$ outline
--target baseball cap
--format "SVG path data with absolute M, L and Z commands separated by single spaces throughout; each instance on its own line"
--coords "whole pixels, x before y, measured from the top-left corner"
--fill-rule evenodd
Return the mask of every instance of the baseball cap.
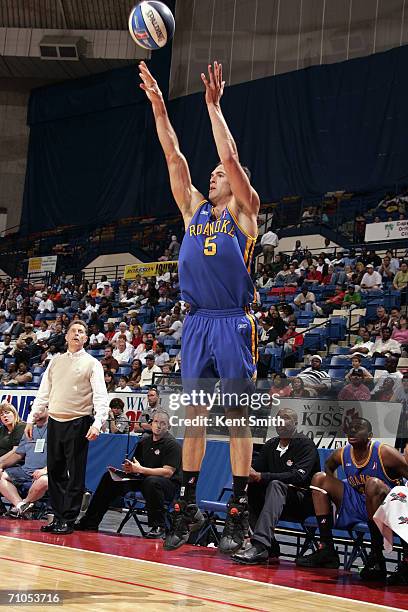
M 366 267 L 367 268 L 373 268 L 375 267 L 371 264 L 367 264 Z
M 322 357 L 319 355 L 316 354 L 311 356 L 311 360 L 316 359 L 318 359 L 322 364 Z

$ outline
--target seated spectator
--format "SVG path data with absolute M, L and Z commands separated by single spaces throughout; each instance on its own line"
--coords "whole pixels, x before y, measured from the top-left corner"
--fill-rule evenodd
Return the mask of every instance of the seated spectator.
M 49 329 L 47 321 L 43 320 L 42 320 L 39 327 L 36 332 L 36 342 L 41 344 L 41 345 L 48 340 L 51 334 L 51 330 Z
M 393 281 L 394 277 L 394 272 L 391 266 L 391 260 L 389 256 L 385 256 L 382 261 L 382 265 L 378 268 L 378 272 L 382 278 L 382 282 L 384 286 L 391 285 Z
M 296 271 L 295 265 L 291 263 L 289 266 L 289 273 L 285 276 L 284 281 L 284 286 L 287 287 L 293 287 L 297 288 L 299 282 L 300 276 Z
M 275 395 L 281 397 L 290 397 L 291 389 L 289 382 L 286 375 L 281 373 L 276 373 L 272 375 L 273 383 L 270 389 L 269 393 L 272 397 Z
M 47 293 L 43 293 L 42 298 L 38 305 L 38 312 L 42 314 L 45 313 L 50 313 L 54 312 L 54 305 L 51 299 L 49 298 Z
M 340 286 L 341 285 L 336 285 L 335 290 L 335 295 L 326 299 L 324 303 L 321 307 L 325 315 L 331 314 L 334 310 L 341 307 L 346 294 L 344 287 Z
M 380 380 L 382 381 L 377 384 L 371 395 L 371 399 L 377 401 L 390 401 L 397 389 L 401 388 L 400 387 L 394 379 L 384 376 Z
M 391 329 L 388 327 L 384 327 L 381 332 L 381 337 L 376 340 L 372 349 L 372 353 L 373 359 L 380 357 L 387 357 L 391 355 L 398 356 L 398 358 L 401 354 L 401 346 L 399 342 L 391 338 Z
M 373 265 L 370 262 L 366 267 L 366 272 L 362 278 L 361 285 L 361 289 L 368 291 L 377 290 L 382 288 L 382 279 L 380 274 L 375 270 Z
M 27 363 L 21 362 L 18 366 L 17 370 L 13 377 L 11 378 L 4 384 L 8 386 L 23 386 L 27 385 L 31 383 L 33 379 L 33 375 L 28 369 Z
M 312 478 L 320 469 L 319 455 L 313 441 L 303 434 L 297 431 L 298 416 L 292 409 L 282 408 L 277 414 L 285 423 L 275 429 L 278 435 L 265 443 L 260 452 L 253 460 L 253 466 L 250 470 L 248 492 L 250 525 L 253 531 L 250 542 L 252 546 L 244 547 L 230 557 L 235 562 L 247 565 L 254 565 L 267 562 L 272 558 L 279 559 L 280 549 L 275 537 L 275 529 L 280 519 L 299 522 L 309 515 L 312 507 L 312 497 L 309 487 Z
M 339 392 L 338 397 L 339 400 L 346 400 L 369 401 L 371 397 L 370 391 L 367 386 L 363 383 L 364 377 L 363 368 L 358 368 L 356 369 L 352 369 L 348 376 L 350 381 L 343 389 Z
M 289 304 L 284 303 L 280 308 L 281 317 L 284 322 L 287 326 L 292 323 L 296 324 L 296 318 L 295 316 L 293 307 Z
M 146 502 L 146 508 L 150 530 L 145 537 L 152 538 L 162 538 L 165 534 L 165 501 L 170 502 L 175 498 L 181 481 L 181 447 L 175 439 L 169 432 L 169 417 L 167 413 L 158 410 L 154 415 L 152 423 L 152 434 L 141 439 L 137 445 L 133 458 L 125 462 L 123 469 L 129 473 L 138 474 L 140 478 L 119 482 L 113 481 L 108 471 L 103 476 L 93 496 L 87 512 L 74 528 L 80 531 L 97 531 L 100 523 L 112 502 L 116 497 L 125 495 L 128 491 L 141 491 Z
M 271 314 L 271 316 L 267 318 L 267 323 L 270 325 L 267 332 L 266 343 L 267 346 L 275 346 L 275 344 L 279 342 L 286 332 L 286 326 L 278 311 L 274 310 Z
M 116 382 L 114 376 L 114 374 L 110 371 L 105 371 L 104 376 L 105 383 L 108 393 L 111 393 L 115 391 L 116 387 Z
M 132 390 L 128 385 L 128 377 L 125 375 L 121 375 L 119 378 L 119 382 L 117 387 L 115 388 L 115 392 L 131 392 Z
M 37 342 L 37 336 L 33 328 L 33 324 L 31 323 L 25 323 L 24 326 L 24 330 L 17 339 L 26 341 L 27 338 L 31 338 L 33 342 Z
M 160 335 L 171 335 L 177 342 L 181 340 L 183 323 L 179 314 L 175 313 L 170 317 L 170 326 L 167 328 L 161 330 Z
M 63 332 L 62 323 L 55 323 L 55 331 L 50 336 L 48 340 L 44 345 L 44 347 L 48 347 L 55 346 L 57 352 L 64 352 L 66 342 L 65 337 L 65 333 Z
M 147 338 L 144 344 L 145 349 L 143 351 L 135 353 L 142 363 L 144 365 L 145 365 L 145 361 L 146 355 L 154 352 L 153 349 L 153 340 L 148 338 Z
M 132 336 L 131 332 L 127 329 L 127 322 L 123 321 L 119 323 L 119 327 L 118 331 L 114 334 L 111 340 L 111 344 L 116 347 L 119 337 L 124 336 L 125 336 L 127 342 L 130 343 L 132 342 Z
M 330 285 L 335 284 L 333 281 L 334 267 L 331 263 L 327 266 L 327 270 L 324 269 L 322 273 L 322 279 L 321 284 L 327 286 L 325 285 Z
M 48 366 L 49 364 L 56 355 L 60 353 L 56 345 L 52 345 L 47 349 L 46 349 L 44 353 L 41 355 L 40 362 L 44 367 Z
M 131 366 L 131 372 L 128 381 L 128 385 L 133 389 L 131 390 L 140 388 L 140 382 L 143 366 L 143 365 L 140 359 L 133 359 Z
M 290 397 L 295 398 L 311 397 L 310 396 L 310 392 L 306 389 L 305 390 L 304 382 L 301 378 L 297 377 L 295 377 L 292 381 L 290 385 L 291 389 Z
M 393 280 L 393 285 L 394 289 L 401 291 L 406 290 L 408 285 L 408 262 L 403 261 Z
M 331 387 L 331 380 L 327 372 L 326 372 L 321 369 L 322 365 L 322 359 L 320 355 L 313 355 L 310 362 L 310 366 L 306 368 L 297 375 L 303 382 L 305 388 L 309 391 L 311 396 L 326 396 Z
M 366 327 L 360 327 L 358 331 L 358 337 L 354 346 L 350 347 L 349 352 L 352 355 L 360 355 L 368 357 L 372 357 L 372 351 L 374 344 L 370 339 L 370 333 Z
M 408 465 L 400 453 L 392 447 L 372 440 L 373 433 L 371 423 L 359 416 L 352 420 L 347 432 L 348 443 L 344 448 L 335 450 L 326 461 L 325 470 L 317 473 L 312 479 L 314 507 L 320 534 L 320 544 L 318 549 L 310 555 L 298 557 L 296 564 L 301 567 L 320 568 L 338 568 L 340 564 L 339 556 L 334 546 L 333 535 L 333 514 L 331 504 L 335 503 L 338 512 L 336 528 L 345 529 L 360 522 L 368 523 L 371 539 L 371 551 L 360 573 L 360 578 L 364 581 L 386 581 L 387 574 L 385 560 L 383 556 L 383 538 L 372 516 L 384 500 L 388 492 L 401 478 L 408 478 Z M 345 472 L 346 480 L 342 482 L 334 475 L 341 464 Z M 405 556 L 408 552 L 408 546 L 404 544 Z M 399 569 L 402 578 L 404 573 Z
M 103 348 L 108 342 L 104 334 L 99 329 L 98 324 L 93 324 L 91 330 L 92 328 L 92 332 L 90 335 L 89 340 L 89 344 L 88 348 L 96 350 Z
M 155 359 L 154 354 L 147 354 L 146 357 L 146 367 L 142 371 L 140 382 L 140 387 L 147 387 L 153 385 L 153 377 L 155 373 L 161 373 L 161 370 L 159 366 L 155 365 Z
M 108 345 L 106 345 L 104 351 L 104 356 L 101 360 L 102 366 L 106 365 L 108 370 L 115 374 L 119 368 L 119 364 L 117 360 L 113 357 L 113 351 L 112 346 Z
M 401 315 L 400 309 L 397 307 L 392 307 L 390 311 L 389 317 L 388 320 L 388 326 L 393 330 L 394 328 L 398 323 L 400 319 Z
M 4 334 L 3 339 L 0 343 L 0 354 L 1 360 L 3 363 L 5 357 L 11 354 L 13 350 L 13 346 L 11 343 L 11 335 L 9 334 Z
M 264 289 L 270 289 L 271 288 L 273 284 L 273 280 L 268 273 L 264 273 L 261 277 L 257 279 L 256 283 L 255 283 L 257 288 Z M 162 324 L 163 328 L 164 327 L 166 325 Z M 158 319 L 160 318 L 159 316 Z M 159 327 L 158 330 L 159 332 Z
M 4 334 L 4 333 L 9 327 L 9 323 L 7 323 L 5 315 L 0 314 L 0 334 Z
M 374 334 L 377 336 L 381 335 L 383 328 L 388 327 L 389 323 L 389 317 L 384 307 L 379 305 L 376 310 L 376 314 L 377 318 L 374 322 L 373 329 Z
M 34 416 L 34 425 L 31 440 L 24 434 L 15 450 L 0 458 L 0 494 L 13 504 L 11 514 L 15 516 L 23 516 L 33 507 L 34 502 L 42 498 L 48 488 L 47 467 L 47 434 L 48 412 L 46 407 L 38 410 Z M 26 497 L 22 500 L 17 488 L 21 486 L 29 487 Z M 23 461 L 22 465 L 18 465 Z
M 109 408 L 108 419 L 106 423 L 103 427 L 103 431 L 114 434 L 127 434 L 129 430 L 129 423 L 127 418 L 124 412 L 124 403 L 122 399 L 118 398 L 113 398 L 109 404 Z
M 117 348 L 114 349 L 112 355 L 114 359 L 118 362 L 120 366 L 129 364 L 133 357 L 133 349 L 132 345 L 128 344 L 126 340 L 125 336 L 119 336 L 117 342 Z
M 376 394 L 382 387 L 385 379 L 387 378 L 391 379 L 399 385 L 403 377 L 403 373 L 397 370 L 398 358 L 392 356 L 386 357 L 385 370 L 380 370 L 380 375 L 372 392 L 372 396 Z M 398 386 L 394 388 L 397 390 Z
M 290 274 L 289 267 L 287 263 L 283 263 L 282 268 L 276 275 L 275 278 L 274 285 L 278 287 L 280 287 L 284 286 L 286 277 Z
M 322 277 L 322 273 L 317 270 L 317 266 L 313 265 L 309 267 L 309 268 L 304 281 L 304 284 L 312 286 L 321 284 Z
M 165 346 L 162 342 L 158 342 L 157 345 L 155 353 L 155 364 L 160 367 L 161 367 L 170 360 L 169 354 L 165 351 Z
M 4 401 L 0 405 L 0 458 L 7 458 L 13 450 L 15 451 L 23 435 L 26 424 L 25 422 L 21 420 L 14 406 L 8 402 Z
M 405 357 L 408 356 L 408 320 L 406 316 L 401 316 L 398 322 L 394 327 L 392 331 L 391 338 L 396 341 L 401 345 L 401 355 Z
M 294 304 L 302 310 L 316 312 L 320 314 L 323 312 L 320 307 L 316 305 L 316 299 L 314 293 L 310 291 L 307 286 L 303 285 L 301 289 L 301 293 L 298 294 L 294 299 Z
M 12 322 L 8 329 L 6 330 L 5 334 L 10 334 L 12 340 L 16 340 L 20 335 L 20 334 L 24 332 L 23 316 L 19 313 L 16 317 L 16 320 Z
M 361 371 L 363 375 L 363 379 L 365 382 L 369 382 L 373 381 L 373 376 L 365 367 L 361 366 L 362 359 L 360 354 L 354 354 L 351 360 L 352 367 L 349 371 L 345 376 L 345 381 L 351 381 L 351 375 L 357 370 Z
M 344 297 L 342 305 L 343 308 L 359 307 L 361 304 L 362 298 L 360 293 L 355 291 L 355 285 L 349 285 Z
M 113 345 L 112 340 L 115 335 L 116 331 L 115 332 L 115 327 L 113 322 L 108 322 L 107 325 L 107 329 L 105 333 L 105 336 L 109 343 Z

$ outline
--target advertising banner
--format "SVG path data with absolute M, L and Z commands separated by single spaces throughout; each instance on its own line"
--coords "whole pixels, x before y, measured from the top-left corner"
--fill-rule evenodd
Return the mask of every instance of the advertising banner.
M 125 266 L 124 273 L 124 279 L 129 280 L 133 280 L 139 275 L 143 277 L 161 276 L 167 272 L 173 273 L 177 273 L 178 269 L 178 261 L 164 261 L 162 262 L 154 262 L 135 264 Z
M 28 272 L 30 274 L 36 273 L 51 272 L 55 272 L 56 268 L 57 260 L 57 256 L 46 256 L 44 257 L 37 257 L 29 259 Z
M 395 239 L 408 239 L 408 220 L 399 220 L 397 221 L 392 221 L 380 223 L 374 223 L 366 225 L 365 241 L 369 242 L 372 241 L 377 241 Z

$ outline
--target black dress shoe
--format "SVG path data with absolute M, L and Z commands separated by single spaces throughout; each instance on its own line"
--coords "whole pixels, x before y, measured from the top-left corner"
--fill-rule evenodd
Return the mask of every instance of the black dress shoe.
M 145 538 L 156 539 L 164 538 L 165 536 L 165 531 L 164 527 L 158 526 L 154 527 L 152 527 L 149 532 L 145 534 Z
M 41 526 L 40 531 L 43 532 L 52 532 L 54 528 L 56 528 L 60 523 L 60 521 L 56 519 L 54 519 L 51 523 Z
M 269 551 L 266 549 L 261 550 L 255 546 L 251 546 L 251 547 L 240 551 L 232 555 L 231 558 L 234 562 L 242 564 L 253 565 L 267 563 L 269 559 Z
M 51 533 L 64 535 L 65 534 L 70 534 L 74 532 L 74 527 L 73 523 L 61 522 L 54 527 L 54 528 L 50 530 Z

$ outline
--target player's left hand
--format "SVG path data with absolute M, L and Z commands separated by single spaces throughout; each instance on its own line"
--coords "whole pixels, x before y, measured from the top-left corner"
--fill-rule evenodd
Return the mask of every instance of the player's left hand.
M 91 426 L 88 431 L 86 435 L 86 439 L 90 440 L 95 440 L 99 435 L 99 429 L 93 426 Z
M 201 74 L 201 78 L 205 86 L 206 91 L 205 94 L 205 98 L 207 105 L 213 104 L 218 105 L 223 94 L 225 83 L 222 79 L 222 65 L 215 61 L 213 68 L 210 64 L 208 67 L 208 79 L 204 73 Z

